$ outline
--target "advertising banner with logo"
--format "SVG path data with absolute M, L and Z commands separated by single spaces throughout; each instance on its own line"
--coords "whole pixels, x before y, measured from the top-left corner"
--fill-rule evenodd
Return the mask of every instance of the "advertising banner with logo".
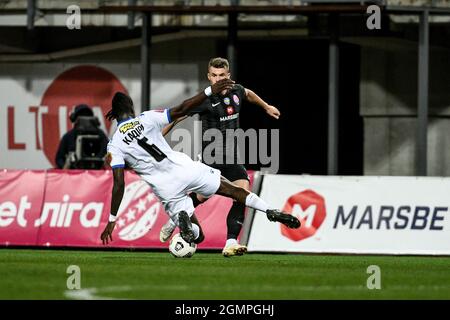
M 267 220 L 264 214 L 256 213 L 253 222 L 249 237 L 248 247 L 249 251 L 313 252 L 322 253 L 408 254 L 450 255 L 450 178 L 414 177 L 344 177 L 265 175 L 262 185 L 260 196 L 272 205 L 297 216 L 303 222 L 300 229 L 288 229 L 282 225 L 273 223 Z
M 51 170 L 47 172 L 46 183 L 44 191 L 44 201 L 39 218 L 34 223 L 34 227 L 39 228 L 37 241 L 37 245 L 42 246 L 85 246 L 101 244 L 99 239 L 101 231 L 100 228 L 101 222 L 105 220 L 110 206 L 109 205 L 112 181 L 110 172 L 101 170 L 97 171 L 71 170 L 72 171 L 59 170 Z
M 19 245 L 38 246 L 102 247 L 100 236 L 107 222 L 111 200 L 112 178 L 111 170 L 66 170 L 32 171 L 4 170 L 0 172 L 0 245 L 5 246 Z M 168 243 L 161 243 L 159 239 L 160 227 L 168 221 L 168 216 L 149 186 L 130 170 L 125 173 L 126 186 L 113 235 L 113 241 L 107 246 L 127 248 L 168 248 Z M 226 217 L 233 200 L 219 196 L 214 196 L 195 210 L 205 234 L 205 241 L 199 245 L 199 249 L 221 249 L 226 241 Z M 251 182 L 254 174 L 250 171 Z
M 0 245 L 36 245 L 39 228 L 33 226 L 40 217 L 44 199 L 44 193 L 46 181 L 46 171 L 42 170 L 38 171 L 10 171 L 2 170 L 0 173 Z
M 0 98 L 0 168 L 13 169 L 44 169 L 55 168 L 55 157 L 60 141 L 64 134 L 74 127 L 69 117 L 77 104 L 87 104 L 99 120 L 101 128 L 109 138 L 116 128 L 116 123 L 105 120 L 105 114 L 110 110 L 112 97 L 118 91 L 128 94 L 132 98 L 137 114 L 141 111 L 141 64 L 114 63 L 106 64 L 39 63 L 27 64 L 1 64 L 0 73 Z M 198 68 L 196 64 L 152 64 L 151 104 L 150 109 L 163 109 L 175 106 L 198 91 Z

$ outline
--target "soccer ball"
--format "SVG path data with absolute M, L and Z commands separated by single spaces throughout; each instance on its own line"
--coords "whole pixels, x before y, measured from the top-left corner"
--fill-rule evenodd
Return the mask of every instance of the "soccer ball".
M 188 243 L 183 239 L 179 233 L 176 233 L 172 238 L 169 245 L 169 250 L 171 254 L 175 257 L 180 258 L 187 258 L 192 257 L 196 250 L 197 246 L 195 243 Z

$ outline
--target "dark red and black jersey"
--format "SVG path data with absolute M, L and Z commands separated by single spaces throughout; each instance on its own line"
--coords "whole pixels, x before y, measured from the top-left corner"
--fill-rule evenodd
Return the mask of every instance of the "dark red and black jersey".
M 202 125 L 202 158 L 205 159 L 203 153 L 209 144 L 215 142 L 210 140 L 205 139 L 205 132 L 209 129 L 216 129 L 220 130 L 222 137 L 223 147 L 219 149 L 215 149 L 216 152 L 221 152 L 215 156 L 221 158 L 225 164 L 226 155 L 232 156 L 235 164 L 237 160 L 237 148 L 238 148 L 236 139 L 230 139 L 230 132 L 227 139 L 227 129 L 232 129 L 232 131 L 239 128 L 239 115 L 242 103 L 246 96 L 245 89 L 242 85 L 236 84 L 225 95 L 217 94 L 211 96 L 204 101 L 205 102 L 193 110 L 189 115 L 199 114 Z

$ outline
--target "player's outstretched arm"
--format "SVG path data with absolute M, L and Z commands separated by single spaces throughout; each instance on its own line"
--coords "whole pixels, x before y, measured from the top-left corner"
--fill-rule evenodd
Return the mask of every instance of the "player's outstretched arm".
M 174 126 L 188 117 L 187 115 L 186 115 L 182 117 L 177 119 L 178 120 L 173 121 L 164 127 L 161 132 L 163 136 L 167 135 L 173 128 Z
M 267 103 L 254 92 L 251 90 L 246 88 L 245 91 L 247 100 L 251 103 L 258 105 L 261 107 L 265 110 L 267 114 L 276 119 L 279 119 L 280 113 L 280 111 L 275 107 Z
M 222 92 L 222 91 L 231 89 L 235 81 L 228 79 L 223 79 L 208 87 L 202 92 L 184 101 L 178 106 L 170 109 L 170 116 L 173 122 L 174 121 L 186 115 L 188 115 L 191 110 L 201 104 L 208 96 Z
M 115 226 L 115 222 L 119 207 L 123 197 L 125 185 L 124 178 L 124 168 L 114 168 L 113 171 L 113 175 L 114 183 L 112 191 L 111 205 L 111 209 L 108 223 L 105 228 L 101 235 L 101 239 L 103 244 L 108 244 L 108 242 L 113 240 L 112 235 Z

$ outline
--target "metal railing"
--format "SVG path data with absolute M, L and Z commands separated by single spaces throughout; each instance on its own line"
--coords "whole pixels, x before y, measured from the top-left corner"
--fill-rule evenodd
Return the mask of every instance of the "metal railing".
M 50 9 L 62 9 L 71 4 L 75 4 L 86 9 L 97 9 L 106 6 L 125 6 L 129 5 L 138 6 L 298 6 L 312 4 L 327 4 L 361 3 L 360 4 L 377 2 L 384 5 L 395 6 L 432 7 L 442 7 L 446 8 L 450 7 L 450 0 L 99 0 L 95 1 L 85 0 L 0 0 L 0 10 L 27 9 L 32 2 L 36 8 L 49 10 Z
M 16 21 L 23 21 L 23 16 L 27 17 L 26 24 L 30 30 L 36 25 L 41 26 L 60 25 L 61 16 L 66 14 L 67 7 L 74 4 L 79 6 L 85 18 L 84 23 L 94 26 L 110 25 L 115 26 L 127 25 L 131 29 L 136 23 L 140 24 L 141 12 L 152 12 L 155 18 L 153 22 L 154 26 L 204 26 L 209 27 L 226 26 L 227 21 L 226 15 L 232 13 L 237 14 L 239 21 L 253 23 L 268 22 L 285 23 L 303 21 L 304 16 L 308 14 L 338 12 L 364 14 L 367 6 L 374 3 L 383 6 L 389 14 L 409 14 L 416 15 L 424 10 L 429 10 L 431 23 L 440 14 L 447 23 L 450 18 L 450 0 L 96 0 L 0 0 L 0 25 L 21 25 Z

